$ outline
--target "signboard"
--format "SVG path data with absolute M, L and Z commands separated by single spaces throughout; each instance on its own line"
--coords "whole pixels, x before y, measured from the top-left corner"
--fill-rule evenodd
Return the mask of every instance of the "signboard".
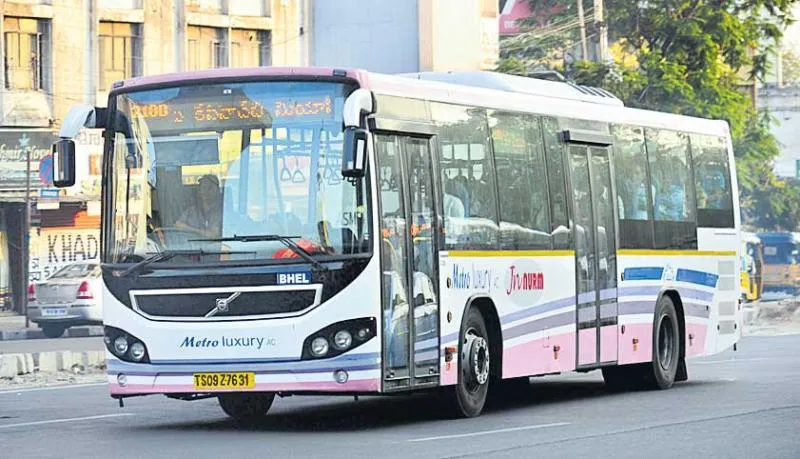
M 30 281 L 40 281 L 45 279 L 63 266 L 75 262 L 87 260 L 99 262 L 100 238 L 100 230 L 96 229 L 44 228 L 38 231 L 32 230 L 30 236 Z
M 35 191 L 48 185 L 40 180 L 40 163 L 51 154 L 51 146 L 58 138 L 56 133 L 52 131 L 28 129 L 30 130 L 0 130 L 0 191 L 14 190 L 19 191 L 24 191 L 26 186 L 26 176 L 28 156 L 30 156 L 30 188 Z

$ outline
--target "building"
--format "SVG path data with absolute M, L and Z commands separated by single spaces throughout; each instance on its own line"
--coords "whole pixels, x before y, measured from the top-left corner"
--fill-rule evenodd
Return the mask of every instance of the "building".
M 72 104 L 79 102 L 106 106 L 107 90 L 113 82 L 125 78 L 183 70 L 233 66 L 306 65 L 304 4 L 302 0 L 0 0 L 3 71 L 0 94 L 0 308 L 23 312 L 28 280 L 42 279 L 67 262 L 98 257 L 102 139 L 99 132 L 85 131 L 75 140 L 78 149 L 77 184 L 69 190 L 51 188 L 51 148 L 61 121 Z M 26 232 L 26 217 L 30 218 L 30 232 Z
M 362 68 L 381 73 L 411 73 L 425 71 L 490 70 L 496 68 L 499 53 L 498 40 L 498 1 L 493 0 L 309 0 L 308 18 L 310 30 L 309 45 L 309 60 L 312 65 L 355 68 Z

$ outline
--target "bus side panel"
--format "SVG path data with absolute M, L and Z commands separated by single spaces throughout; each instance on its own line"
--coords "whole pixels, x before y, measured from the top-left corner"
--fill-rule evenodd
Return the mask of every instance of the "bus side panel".
M 570 252 L 538 252 L 529 256 L 524 252 L 517 254 L 511 252 L 481 253 L 476 256 L 474 252 L 441 252 L 440 261 L 442 355 L 441 385 L 451 385 L 457 383 L 458 355 L 453 355 L 451 362 L 445 362 L 445 347 L 457 347 L 460 328 L 467 305 L 472 298 L 480 296 L 490 298 L 496 307 L 503 338 L 503 364 L 502 373 L 504 378 L 570 371 L 575 370 L 576 358 L 575 313 L 575 270 L 574 255 Z
M 741 339 L 743 326 L 743 313 L 740 302 L 742 294 L 740 278 L 742 249 L 741 242 L 741 237 L 738 231 L 732 230 L 720 230 L 699 228 L 698 233 L 698 244 L 699 250 L 726 252 L 735 252 L 735 254 L 716 257 L 717 266 L 719 277 L 714 304 L 711 310 L 708 334 L 709 345 L 704 354 L 709 355 L 721 352 L 730 348 Z

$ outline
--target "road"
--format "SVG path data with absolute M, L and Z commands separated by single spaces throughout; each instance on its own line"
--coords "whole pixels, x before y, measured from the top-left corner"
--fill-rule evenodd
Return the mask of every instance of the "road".
M 105 349 L 102 337 L 87 337 L 85 338 L 69 338 L 47 339 L 32 339 L 22 340 L 0 341 L 0 354 L 25 353 L 33 353 L 53 351 L 100 351 Z
M 667 391 L 612 393 L 605 390 L 600 374 L 574 375 L 535 379 L 518 400 L 498 400 L 480 418 L 465 420 L 442 420 L 429 396 L 363 398 L 357 402 L 347 398 L 315 397 L 277 399 L 269 418 L 257 426 L 239 426 L 225 418 L 215 401 L 179 402 L 156 396 L 127 400 L 125 409 L 119 409 L 102 385 L 0 393 L 0 457 L 83 457 L 132 457 L 408 457 L 599 457 L 632 458 L 653 457 L 797 458 L 800 454 L 800 392 L 796 383 L 800 378 L 800 335 L 771 337 L 746 337 L 738 350 L 698 360 L 689 365 L 690 380 Z

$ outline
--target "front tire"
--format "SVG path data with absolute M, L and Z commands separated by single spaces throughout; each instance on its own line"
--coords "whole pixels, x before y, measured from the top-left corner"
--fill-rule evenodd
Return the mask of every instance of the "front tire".
M 265 417 L 274 402 L 275 393 L 228 393 L 219 395 L 218 399 L 221 409 L 230 417 L 239 421 L 254 421 Z
M 451 389 L 451 405 L 457 417 L 476 417 L 480 415 L 485 406 L 488 394 L 490 377 L 491 361 L 491 345 L 496 345 L 490 342 L 487 328 L 482 314 L 475 308 L 469 308 L 460 334 L 461 338 L 459 349 L 459 370 L 458 381 L 455 387 Z

